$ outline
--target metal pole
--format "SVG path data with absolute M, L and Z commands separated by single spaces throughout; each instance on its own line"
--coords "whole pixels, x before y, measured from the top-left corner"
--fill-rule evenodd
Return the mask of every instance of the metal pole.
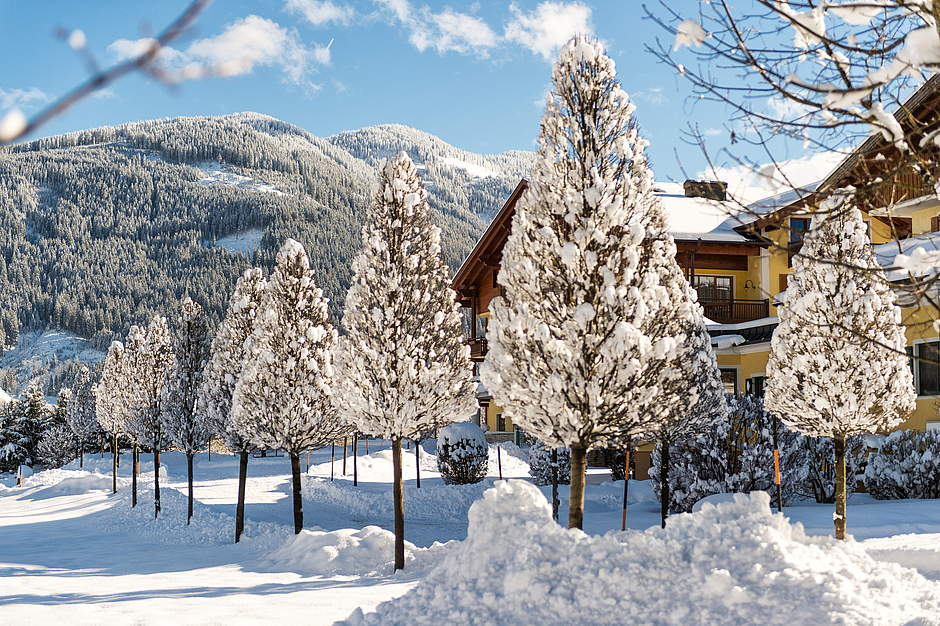
M 630 475 L 630 448 L 629 444 L 625 450 L 624 473 L 623 506 L 622 504 L 622 519 L 621 530 L 625 531 L 627 527 L 628 490 L 628 487 Z
M 551 470 L 552 492 L 552 511 L 553 519 L 558 522 L 559 506 L 560 504 L 558 496 L 558 456 L 557 449 L 553 447 L 551 455 Z
M 773 437 L 774 449 L 773 453 L 776 490 L 777 494 L 777 504 L 778 512 L 783 512 L 782 495 L 782 490 L 780 464 L 780 459 L 778 443 L 778 437 L 779 419 L 774 417 Z
M 497 449 L 498 471 L 499 475 L 499 479 L 502 480 L 503 476 L 501 462 L 501 449 L 498 442 L 496 445 Z
M 331 471 L 330 480 L 333 481 L 334 479 L 334 471 L 335 449 L 335 440 L 331 444 Z

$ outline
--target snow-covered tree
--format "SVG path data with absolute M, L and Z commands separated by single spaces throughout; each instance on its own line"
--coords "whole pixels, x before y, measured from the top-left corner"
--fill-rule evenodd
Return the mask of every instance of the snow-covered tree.
M 440 231 L 433 221 L 426 193 L 413 162 L 404 152 L 382 163 L 378 187 L 363 230 L 363 248 L 351 264 L 354 274 L 345 302 L 343 325 L 347 333 L 338 351 L 337 408 L 359 431 L 393 440 L 393 496 L 395 512 L 395 569 L 404 568 L 404 506 L 402 482 L 401 439 L 416 438 L 447 423 L 466 419 L 476 409 L 475 386 L 471 381 L 472 367 L 462 331 L 460 310 L 449 284 L 449 272 L 441 257 Z
M 129 383 L 123 344 L 118 341 L 112 341 L 102 366 L 100 378 L 94 389 L 96 414 L 100 427 L 111 436 L 112 454 L 112 490 L 116 494 L 117 486 L 117 475 L 120 451 L 119 438 L 127 430 L 128 416 L 128 399 L 127 395 Z
M 830 196 L 806 237 L 778 313 L 780 321 L 771 341 L 771 353 L 767 367 L 766 406 L 789 427 L 807 435 L 832 437 L 835 449 L 836 492 L 835 497 L 835 538 L 845 538 L 846 516 L 846 439 L 852 435 L 888 430 L 900 424 L 915 405 L 916 396 L 905 350 L 906 340 L 900 312 L 893 293 L 873 255 L 867 229 L 860 212 L 849 203 L 849 193 Z
M 167 371 L 172 366 L 173 356 L 170 333 L 165 316 L 152 316 L 146 329 L 132 325 L 127 337 L 124 355 L 127 363 L 128 381 L 130 386 L 128 431 L 134 435 L 140 443 L 152 449 L 154 461 L 154 505 L 155 519 L 160 514 L 160 488 L 159 484 L 160 452 L 167 447 L 168 439 L 161 420 L 161 402 Z
M 832 437 L 807 437 L 801 436 L 800 445 L 802 456 L 802 467 L 805 478 L 802 489 L 804 496 L 814 498 L 817 503 L 826 503 L 831 504 L 836 502 L 837 484 L 838 476 L 834 442 Z M 855 489 L 857 476 L 863 464 L 867 451 L 862 436 L 846 437 L 845 450 L 845 489 L 846 497 L 850 496 Z
M 239 542 L 244 526 L 245 493 L 249 453 L 252 447 L 250 439 L 236 427 L 231 410 L 234 390 L 243 368 L 246 341 L 255 327 L 266 284 L 262 270 L 256 268 L 245 271 L 239 279 L 230 299 L 227 312 L 213 340 L 210 358 L 204 373 L 198 399 L 198 410 L 205 414 L 211 432 L 222 439 L 228 449 L 239 455 L 239 477 L 236 516 L 235 543 Z
M 71 399 L 67 407 L 66 416 L 67 423 L 75 435 L 78 444 L 79 452 L 80 467 L 83 467 L 83 458 L 85 446 L 94 436 L 100 432 L 101 428 L 97 420 L 93 384 L 88 367 L 83 366 L 79 371 L 72 387 Z
M 42 435 L 49 423 L 51 411 L 38 385 L 32 383 L 27 389 L 22 399 L 9 402 L 0 409 L 0 471 L 15 471 L 20 464 L 31 465 L 38 461 L 37 451 Z
M 55 424 L 45 430 L 38 444 L 36 454 L 38 460 L 47 468 L 59 468 L 73 460 L 78 455 L 78 441 L 73 431 L 65 424 Z
M 188 493 L 187 526 L 190 522 L 193 514 L 193 456 L 207 446 L 211 434 L 206 414 L 197 408 L 197 396 L 202 380 L 203 372 L 209 357 L 212 338 L 209 320 L 199 304 L 187 297 L 183 300 L 178 318 L 172 333 L 173 357 L 172 364 L 167 371 L 161 404 L 162 427 L 170 444 L 186 455 Z
M 548 485 L 552 484 L 553 459 L 552 454 L 553 449 L 547 447 L 537 440 L 529 449 L 529 473 L 536 485 Z M 570 475 L 571 457 L 570 450 L 565 447 L 555 448 L 557 463 L 556 475 L 558 484 L 570 484 Z
M 699 398 L 688 375 L 689 367 L 713 357 L 683 344 L 696 340 L 702 313 L 675 258 L 677 249 L 666 228 L 644 151 L 646 142 L 639 136 L 633 116 L 635 108 L 617 80 L 615 66 L 599 42 L 579 35 L 564 46 L 553 70 L 553 87 L 542 119 L 539 148 L 527 191 L 519 201 L 502 258 L 499 279 L 504 295 L 493 300 L 487 340 L 490 347 L 480 378 L 513 421 L 549 446 L 569 446 L 572 454 L 569 527 L 582 526 L 586 454 L 589 448 L 616 445 L 639 433 L 655 431 L 663 419 L 692 410 Z M 684 362 L 692 353 L 696 363 Z
M 49 418 L 47 425 L 48 429 L 59 424 L 67 427 L 67 416 L 68 408 L 72 398 L 72 392 L 70 388 L 66 387 L 62 387 L 57 394 L 56 403 Z
M 291 460 L 295 534 L 303 529 L 299 455 L 303 450 L 324 445 L 346 432 L 346 428 L 332 406 L 333 356 L 337 335 L 329 319 L 327 301 L 315 284 L 306 252 L 299 242 L 289 238 L 278 252 L 276 268 L 266 286 L 255 328 L 246 343 L 243 368 L 235 388 L 232 404 L 236 428 L 257 445 L 286 450 Z

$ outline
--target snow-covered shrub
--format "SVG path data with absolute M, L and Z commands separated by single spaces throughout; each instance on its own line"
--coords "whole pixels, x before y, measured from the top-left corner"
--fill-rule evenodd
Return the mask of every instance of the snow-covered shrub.
M 45 431 L 37 447 L 37 460 L 47 468 L 59 468 L 76 458 L 79 450 L 77 437 L 67 425 L 55 425 Z
M 935 431 L 921 432 L 909 430 L 904 430 L 891 433 L 886 437 L 878 452 L 869 457 L 865 473 L 865 484 L 871 496 L 880 499 L 927 498 L 940 498 L 940 432 Z
M 537 485 L 549 485 L 552 481 L 552 448 L 547 447 L 537 440 L 529 449 L 529 472 Z M 571 456 L 570 449 L 566 447 L 561 447 L 557 449 L 557 479 L 559 484 L 570 484 L 570 466 Z
M 804 437 L 802 441 L 803 452 L 807 471 L 807 475 L 803 489 L 804 495 L 815 498 L 817 503 L 834 503 L 836 490 L 835 461 L 835 452 L 832 438 L 826 437 Z M 855 489 L 858 470 L 865 453 L 865 447 L 862 437 L 851 437 L 846 439 L 846 496 L 851 495 Z
M 437 442 L 437 456 L 438 470 L 447 484 L 473 484 L 482 481 L 488 473 L 488 447 L 481 427 L 469 422 L 455 422 L 441 429 Z
M 789 503 L 804 492 L 807 473 L 802 436 L 785 428 L 764 409 L 762 399 L 751 395 L 727 396 L 728 410 L 726 418 L 717 421 L 697 434 L 677 441 L 670 448 L 671 459 L 669 477 L 671 487 L 670 512 L 688 512 L 696 502 L 707 496 L 720 493 L 746 493 L 759 490 L 775 493 L 773 450 L 773 432 L 776 427 L 780 453 L 781 481 L 784 503 Z M 660 499 L 660 472 L 661 446 L 657 445 L 651 456 L 650 478 L 654 494 Z

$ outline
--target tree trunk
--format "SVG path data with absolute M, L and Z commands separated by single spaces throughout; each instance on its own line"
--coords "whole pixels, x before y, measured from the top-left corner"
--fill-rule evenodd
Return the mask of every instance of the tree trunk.
M 622 521 L 621 530 L 625 531 L 627 527 L 628 492 L 628 488 L 630 475 L 630 459 L 631 453 L 629 445 L 625 450 L 624 473 L 623 506 L 622 504 Z
M 552 464 L 551 469 L 552 497 L 552 512 L 553 518 L 557 523 L 559 514 L 559 508 L 560 502 L 558 496 L 558 455 L 557 448 L 552 448 L 551 459 Z M 499 450 L 498 445 L 497 446 L 497 450 Z
M 571 470 L 569 496 L 569 514 L 568 527 L 582 529 L 583 522 L 584 497 L 586 474 L 586 447 L 581 445 L 574 445 L 570 447 L 571 455 Z
M 239 453 L 239 466 L 238 491 L 236 511 L 235 543 L 239 543 L 244 527 L 245 494 L 246 488 L 248 460 L 249 454 L 246 450 Z
M 132 476 L 132 507 L 136 507 L 137 501 L 137 487 L 139 468 L 139 450 L 137 442 L 135 438 L 133 447 Z
M 358 435 L 354 435 L 353 442 L 353 485 L 356 486 L 358 485 L 357 458 L 358 456 Z
M 420 489 L 421 483 L 420 460 L 420 447 L 419 442 L 416 438 L 415 443 L 416 471 L 416 487 Z
M 369 453 L 369 439 L 367 436 L 365 439 L 365 454 L 368 455 Z
M 403 569 L 405 557 L 404 550 L 404 503 L 402 477 L 402 449 L 400 437 L 394 437 L 392 441 L 393 461 L 393 489 L 394 511 L 395 555 L 395 562 L 394 567 L 395 571 Z
M 210 435 L 207 444 L 207 462 L 211 462 L 211 443 L 212 439 Z
M 303 517 L 301 493 L 301 486 L 300 469 L 299 454 L 291 451 L 290 455 L 292 475 L 293 501 L 294 529 L 295 534 L 299 534 L 303 528 Z
M 193 505 L 194 501 L 193 486 L 193 453 L 187 453 L 187 464 L 188 486 L 188 497 L 187 520 L 187 525 L 190 525 L 193 514 Z
M 331 443 L 331 471 L 330 480 L 333 481 L 334 479 L 334 472 L 335 450 L 335 441 Z
M 347 467 L 347 439 L 345 436 L 343 439 L 343 447 L 342 470 L 342 475 L 346 477 Z
M 835 456 L 835 514 L 834 518 L 835 536 L 837 540 L 844 540 L 846 527 L 846 471 L 845 448 L 845 435 L 838 435 L 833 437 Z
M 155 520 L 159 515 L 161 507 L 160 500 L 159 472 L 160 466 L 160 452 L 158 448 L 155 448 L 153 453 L 154 461 L 154 504 Z
M 119 456 L 118 449 L 117 434 L 114 434 L 112 438 L 113 457 L 112 478 L 112 493 L 116 493 L 117 485 L 118 460 Z
M 660 489 L 661 511 L 661 525 L 664 529 L 666 525 L 666 520 L 669 514 L 669 507 L 671 496 L 669 485 L 668 473 L 670 460 L 669 443 L 664 440 L 661 444 L 660 473 Z

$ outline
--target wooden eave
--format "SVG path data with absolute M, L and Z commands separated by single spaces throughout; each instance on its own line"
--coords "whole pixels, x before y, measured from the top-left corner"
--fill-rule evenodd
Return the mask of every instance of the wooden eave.
M 527 188 L 528 184 L 526 179 L 521 179 L 454 276 L 451 285 L 461 299 L 470 298 L 475 294 L 479 283 L 492 269 L 498 268 L 501 261 L 502 249 L 507 239 L 511 229 L 511 223 L 516 203 Z

